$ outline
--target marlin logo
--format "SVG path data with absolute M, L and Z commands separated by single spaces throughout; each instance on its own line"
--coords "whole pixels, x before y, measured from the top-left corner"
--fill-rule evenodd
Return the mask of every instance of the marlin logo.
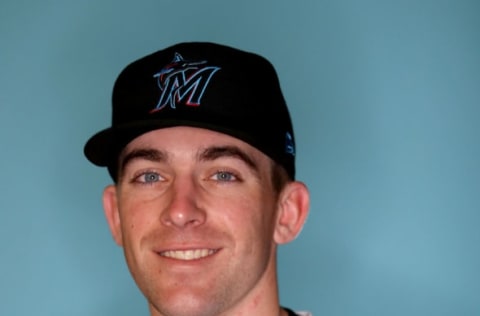
M 175 110 L 177 104 L 183 104 L 187 106 L 199 106 L 203 95 L 212 77 L 220 68 L 212 66 L 203 66 L 207 61 L 191 61 L 185 60 L 179 53 L 175 53 L 173 60 L 152 77 L 157 78 L 157 84 L 162 93 L 156 107 L 150 112 L 155 112 L 161 110 L 168 105 Z

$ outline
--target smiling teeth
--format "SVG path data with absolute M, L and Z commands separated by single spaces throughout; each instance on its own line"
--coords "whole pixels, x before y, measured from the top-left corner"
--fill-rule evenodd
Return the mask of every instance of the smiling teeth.
M 203 258 L 208 256 L 214 253 L 215 251 L 216 250 L 208 249 L 198 249 L 194 250 L 188 250 L 180 251 L 182 250 L 168 251 L 162 252 L 161 255 L 170 258 L 182 260 L 193 260 Z

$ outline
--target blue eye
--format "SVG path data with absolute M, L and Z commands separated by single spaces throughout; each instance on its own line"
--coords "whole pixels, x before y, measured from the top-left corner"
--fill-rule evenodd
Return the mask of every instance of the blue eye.
M 154 172 L 146 172 L 138 177 L 138 181 L 144 183 L 152 183 L 157 182 L 161 180 L 161 178 L 159 174 Z
M 223 171 L 218 171 L 214 176 L 215 180 L 228 182 L 229 181 L 233 181 L 237 180 L 236 176 L 233 174 L 229 172 Z

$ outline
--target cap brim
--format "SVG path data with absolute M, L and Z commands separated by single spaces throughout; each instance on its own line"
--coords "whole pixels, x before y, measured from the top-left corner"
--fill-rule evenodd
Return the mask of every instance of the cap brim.
M 187 126 L 201 128 L 223 133 L 234 137 L 244 141 L 256 147 L 256 140 L 229 127 L 222 126 L 217 124 L 187 120 L 169 119 L 162 119 L 160 120 L 146 120 L 133 122 L 125 125 L 105 129 L 97 133 L 90 138 L 85 145 L 84 149 L 84 153 L 88 160 L 97 166 L 106 167 L 110 166 L 117 159 L 120 152 L 124 147 L 134 139 L 143 134 L 158 129 L 179 126 Z

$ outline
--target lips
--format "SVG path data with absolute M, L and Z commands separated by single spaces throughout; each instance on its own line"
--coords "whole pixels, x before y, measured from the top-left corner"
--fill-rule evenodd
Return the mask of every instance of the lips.
M 160 252 L 160 255 L 164 257 L 180 260 L 190 261 L 191 260 L 196 260 L 204 258 L 212 255 L 218 251 L 214 249 L 190 249 L 188 250 L 172 250 L 164 251 Z

